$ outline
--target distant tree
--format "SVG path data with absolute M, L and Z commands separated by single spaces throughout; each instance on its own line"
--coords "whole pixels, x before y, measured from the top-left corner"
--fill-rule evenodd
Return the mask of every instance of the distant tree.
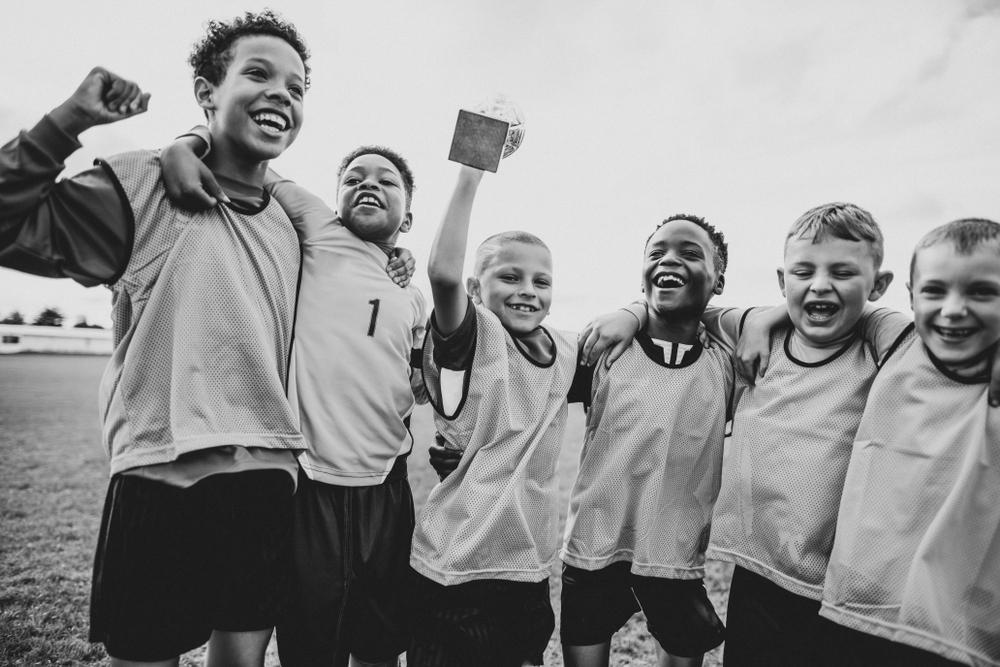
M 41 311 L 41 312 L 34 320 L 32 324 L 36 326 L 40 326 L 61 327 L 65 318 L 63 314 L 57 309 L 52 307 L 48 307 Z
M 23 325 L 25 322 L 23 315 L 18 311 L 15 310 L 10 312 L 7 316 L 0 320 L 0 324 L 12 324 Z
M 98 329 L 103 329 L 103 326 L 96 324 L 92 324 L 88 323 L 85 316 L 80 316 L 77 321 L 73 328 Z

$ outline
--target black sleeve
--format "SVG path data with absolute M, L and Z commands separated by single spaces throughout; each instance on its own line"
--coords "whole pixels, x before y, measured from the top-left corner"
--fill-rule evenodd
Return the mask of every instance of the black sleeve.
M 87 286 L 112 282 L 127 265 L 134 227 L 131 208 L 114 178 L 104 167 L 98 166 L 61 181 L 54 181 L 64 167 L 64 160 L 80 145 L 45 116 L 32 130 L 24 132 L 0 149 L 0 266 L 47 277 L 69 277 Z
M 583 403 L 585 409 L 589 409 L 592 399 L 592 390 L 594 370 L 594 366 L 582 365 L 577 363 L 572 383 L 567 395 L 567 399 L 569 403 L 578 402 Z
M 433 311 L 430 320 L 430 334 L 433 338 L 434 348 L 434 362 L 438 367 L 456 371 L 462 371 L 471 369 L 475 353 L 475 346 L 477 330 L 476 323 L 476 309 L 470 298 L 465 316 L 458 328 L 447 336 L 443 336 L 439 331 Z

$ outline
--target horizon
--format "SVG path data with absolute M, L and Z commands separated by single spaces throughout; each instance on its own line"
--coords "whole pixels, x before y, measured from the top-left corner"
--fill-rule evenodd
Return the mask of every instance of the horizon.
M 1000 4 L 986 0 L 903 0 L 835 3 L 719 0 L 691 5 L 669 2 L 630 10 L 604 2 L 450 3 L 434 0 L 416 5 L 394 0 L 371 7 L 327 7 L 302 0 L 269 5 L 300 28 L 312 52 L 313 83 L 305 104 L 306 123 L 294 147 L 273 163 L 275 169 L 333 202 L 335 166 L 352 147 L 370 142 L 392 146 L 407 158 L 415 172 L 414 229 L 399 239 L 418 259 L 415 283 L 429 296 L 425 260 L 459 168 L 446 160 L 457 113 L 496 93 L 506 93 L 525 112 L 527 133 L 520 149 L 484 179 L 474 210 L 470 245 L 501 229 L 526 228 L 550 244 L 556 268 L 551 326 L 573 329 L 640 296 L 641 246 L 656 223 L 674 212 L 702 215 L 725 233 L 732 254 L 726 290 L 713 305 L 763 305 L 782 302 L 775 277 L 785 233 L 797 216 L 820 202 L 853 201 L 872 212 L 886 236 L 885 267 L 897 277 L 880 303 L 909 312 L 904 283 L 911 248 L 928 229 L 960 217 L 1000 218 L 996 181 L 1000 168 Z M 67 97 L 94 65 L 102 65 L 153 93 L 149 112 L 133 119 L 87 131 L 65 174 L 84 170 L 96 156 L 162 146 L 203 119 L 193 100 L 187 56 L 209 18 L 231 19 L 248 5 L 225 0 L 206 13 L 204 3 L 182 0 L 167 7 L 57 1 L 58 23 L 51 3 L 21 3 L 10 6 L 0 36 L 19 59 L 0 76 L 10 94 L 0 104 L 0 132 L 5 143 Z M 30 321 L 43 307 L 57 306 L 67 318 L 110 326 L 110 291 L 0 269 L 0 319 L 17 309 Z

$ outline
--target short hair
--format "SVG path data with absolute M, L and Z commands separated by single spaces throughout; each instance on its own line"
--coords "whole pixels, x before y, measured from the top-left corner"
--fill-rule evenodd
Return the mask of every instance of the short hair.
M 547 245 L 539 238 L 533 234 L 517 230 L 498 233 L 487 238 L 477 247 L 474 264 L 474 275 L 479 277 L 505 244 L 515 242 L 542 247 L 551 253 Z
M 399 153 L 388 147 L 377 145 L 363 145 L 348 153 L 341 162 L 337 174 L 338 183 L 350 164 L 359 157 L 371 154 L 383 157 L 393 164 L 402 178 L 406 197 L 406 206 L 409 210 L 415 185 L 413 174 L 408 163 Z
M 217 86 L 221 83 L 232 60 L 232 47 L 238 39 L 248 36 L 263 35 L 275 36 L 284 40 L 297 52 L 303 63 L 305 71 L 305 88 L 310 86 L 310 68 L 308 62 L 310 55 L 307 47 L 294 25 L 285 21 L 270 9 L 266 9 L 259 13 L 248 12 L 229 21 L 209 20 L 205 35 L 194 47 L 189 59 L 195 77 L 202 77 Z
M 655 234 L 665 225 L 673 221 L 682 220 L 690 222 L 702 228 L 708 235 L 714 247 L 714 261 L 720 274 L 724 274 L 728 264 L 728 246 L 725 240 L 724 234 L 713 225 L 707 222 L 701 217 L 684 213 L 672 215 L 660 222 L 646 240 L 646 247 Z
M 876 270 L 880 267 L 884 257 L 884 240 L 881 230 L 871 214 L 866 210 L 852 203 L 835 202 L 817 206 L 805 212 L 793 224 L 785 239 L 785 249 L 790 240 L 797 237 L 810 238 L 815 245 L 831 237 L 851 241 L 864 241 L 870 244 L 873 252 Z
M 963 218 L 940 226 L 931 230 L 918 242 L 911 256 L 909 276 L 912 281 L 916 258 L 919 251 L 932 246 L 947 243 L 951 244 L 959 255 L 969 255 L 979 248 L 988 245 L 993 245 L 1000 253 L 1000 223 L 991 220 L 980 218 Z

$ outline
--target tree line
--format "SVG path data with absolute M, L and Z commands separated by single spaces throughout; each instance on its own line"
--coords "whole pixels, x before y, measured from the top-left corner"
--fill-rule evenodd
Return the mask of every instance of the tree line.
M 52 307 L 46 307 L 30 322 L 30 325 L 39 326 L 62 327 L 66 319 L 63 313 L 59 309 Z M 11 324 L 20 325 L 29 324 L 21 312 L 13 310 L 0 320 L 0 324 Z M 80 316 L 72 327 L 77 328 L 104 329 L 101 325 L 88 323 L 84 316 Z

